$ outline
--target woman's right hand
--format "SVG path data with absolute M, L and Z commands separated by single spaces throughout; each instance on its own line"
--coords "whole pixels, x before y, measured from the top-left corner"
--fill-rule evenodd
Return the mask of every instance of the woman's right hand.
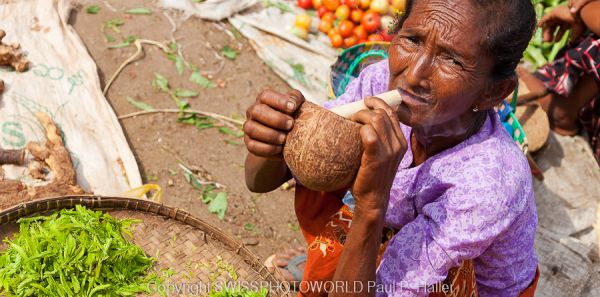
M 586 28 L 580 19 L 572 14 L 567 6 L 558 6 L 543 16 L 539 22 L 539 26 L 543 28 L 543 39 L 547 42 L 558 42 L 569 29 L 573 29 L 570 37 L 571 41 L 576 40 L 580 35 L 584 33 Z M 560 30 L 555 34 L 557 28 Z
M 247 119 L 243 126 L 243 130 L 245 134 L 244 139 L 247 148 L 250 153 L 257 156 L 276 159 L 282 158 L 283 145 L 285 144 L 287 133 L 293 128 L 294 119 L 292 116 L 304 101 L 304 96 L 297 90 L 293 90 L 285 94 L 280 93 L 269 89 L 265 89 L 258 95 L 254 104 L 247 109 L 246 114 Z

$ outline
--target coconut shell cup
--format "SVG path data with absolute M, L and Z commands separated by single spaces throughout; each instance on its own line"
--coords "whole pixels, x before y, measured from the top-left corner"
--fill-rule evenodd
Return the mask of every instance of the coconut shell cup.
M 304 102 L 295 116 L 294 128 L 289 132 L 283 152 L 284 158 L 292 173 L 304 187 L 316 191 L 335 191 L 351 185 L 359 169 L 363 150 L 360 135 L 360 129 L 362 125 L 339 116 L 310 102 Z

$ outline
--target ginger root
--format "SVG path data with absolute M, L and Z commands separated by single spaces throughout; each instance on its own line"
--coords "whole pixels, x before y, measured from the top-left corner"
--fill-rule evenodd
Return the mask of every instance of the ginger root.
M 27 143 L 27 149 L 36 160 L 29 167 L 32 176 L 36 178 L 44 178 L 45 174 L 44 169 L 44 164 L 48 166 L 49 171 L 53 173 L 53 178 L 51 182 L 45 185 L 34 187 L 28 187 L 18 181 L 4 180 L 0 179 L 0 210 L 5 208 L 36 199 L 59 196 L 85 194 L 84 190 L 77 185 L 76 174 L 68 151 L 65 147 L 60 136 L 59 130 L 48 115 L 44 113 L 36 113 L 36 116 L 46 131 L 46 137 L 48 141 L 44 144 L 33 142 Z
M 3 30 L 0 30 L 0 66 L 9 65 L 13 67 L 17 72 L 22 72 L 28 70 L 29 62 L 20 50 L 20 44 L 6 44 L 2 42 L 2 40 L 6 34 Z

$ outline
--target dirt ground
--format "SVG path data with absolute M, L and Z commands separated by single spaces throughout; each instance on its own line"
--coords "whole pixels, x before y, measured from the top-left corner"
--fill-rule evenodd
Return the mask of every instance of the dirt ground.
M 280 90 L 288 91 L 288 86 L 260 60 L 246 39 L 229 35 L 223 28 L 232 28 L 229 24 L 208 22 L 192 17 L 185 20 L 179 12 L 165 12 L 149 0 L 119 1 L 80 1 L 69 20 L 84 42 L 97 65 L 100 78 L 103 86 L 123 61 L 135 51 L 134 46 L 118 49 L 107 49 L 108 44 L 101 30 L 105 21 L 120 18 L 125 22 L 120 28 L 124 37 L 131 35 L 167 43 L 173 38 L 183 47 L 184 58 L 212 76 L 212 82 L 224 81 L 224 87 L 204 89 L 188 81 L 191 72 L 187 69 L 182 76 L 178 75 L 175 65 L 156 47 L 144 46 L 145 55 L 126 68 L 112 85 L 106 96 L 118 116 L 139 111 L 126 100 L 128 96 L 151 105 L 155 108 L 177 108 L 169 96 L 154 89 L 151 84 L 155 72 L 165 76 L 173 88 L 185 88 L 201 92 L 199 97 L 190 99 L 192 109 L 218 113 L 227 116 L 243 116 L 247 108 L 261 89 L 268 86 Z M 220 134 L 216 128 L 201 130 L 191 125 L 177 123 L 177 114 L 152 114 L 122 120 L 121 124 L 140 167 L 144 183 L 156 183 L 164 189 L 164 203 L 187 211 L 238 237 L 263 259 L 275 252 L 302 244 L 302 239 L 293 210 L 293 192 L 280 190 L 266 194 L 255 194 L 247 191 L 244 180 L 244 160 L 246 152 L 242 139 Z M 207 206 L 201 202 L 199 191 L 187 183 L 177 164 L 177 154 L 187 165 L 205 168 L 215 181 L 226 186 L 229 207 L 223 221 L 207 211 Z M 234 61 L 219 57 L 219 51 L 226 44 L 240 53 Z M 141 15 L 129 16 L 123 13 L 127 8 L 144 7 L 154 10 L 152 15 Z M 85 8 L 93 4 L 101 7 L 99 14 L 87 14 Z M 225 140 L 232 140 L 242 145 L 230 145 Z

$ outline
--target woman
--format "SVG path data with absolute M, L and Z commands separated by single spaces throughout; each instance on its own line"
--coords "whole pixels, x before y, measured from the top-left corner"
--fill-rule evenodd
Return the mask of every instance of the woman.
M 345 94 L 327 106 L 332 106 L 368 97 L 365 103 L 371 109 L 355 114 L 352 119 L 362 124 L 361 135 L 364 150 L 359 171 L 343 205 L 344 190 L 337 193 L 317 193 L 298 185 L 296 191 L 295 206 L 300 225 L 308 243 L 308 257 L 300 290 L 302 295 L 427 296 L 438 288 L 433 285 L 445 283 L 459 296 L 475 294 L 482 296 L 517 296 L 535 286 L 537 260 L 533 247 L 537 218 L 530 171 L 525 157 L 506 132 L 493 108 L 511 93 L 517 84 L 515 69 L 535 27 L 535 15 L 530 0 L 452 0 L 448 1 L 421 0 L 407 3 L 407 11 L 398 24 L 397 33 L 390 47 L 388 60 L 367 67 L 348 87 Z M 259 95 L 255 104 L 248 109 L 244 132 L 249 154 L 246 161 L 246 181 L 250 190 L 257 192 L 271 191 L 292 177 L 281 155 L 286 134 L 293 126 L 293 114 L 305 99 L 297 90 L 284 95 L 268 89 Z M 403 95 L 403 103 L 394 109 L 373 96 L 390 89 L 399 89 Z M 302 287 L 314 281 L 333 280 L 334 288 Z M 476 286 L 468 281 L 446 282 L 457 275 L 473 273 Z
M 544 16 L 540 22 L 544 32 L 545 41 L 559 40 L 567 30 L 571 29 L 571 43 L 561 51 L 553 63 L 546 65 L 533 74 L 528 73 L 525 69 L 519 69 L 519 75 L 531 91 L 522 101 L 537 99 L 548 114 L 552 130 L 562 135 L 571 136 L 576 134 L 584 127 L 590 136 L 590 143 L 597 161 L 600 165 L 600 70 L 597 66 L 600 62 L 600 19 L 598 15 L 600 8 L 600 0 L 578 0 L 570 2 L 570 7 L 560 6 L 554 9 Z M 553 36 L 559 27 L 559 34 Z

